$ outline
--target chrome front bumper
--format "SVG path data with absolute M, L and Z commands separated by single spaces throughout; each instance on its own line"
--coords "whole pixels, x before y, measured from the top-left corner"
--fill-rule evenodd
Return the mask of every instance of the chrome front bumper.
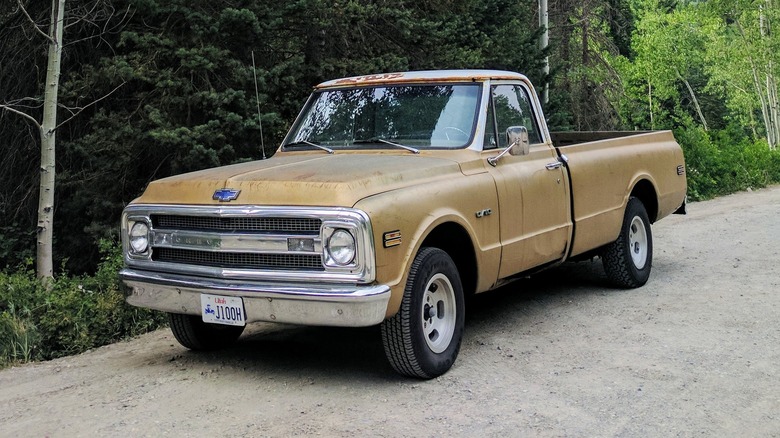
M 389 287 L 384 285 L 369 286 L 266 282 L 243 282 L 235 280 L 221 280 L 130 269 L 122 269 L 118 275 L 129 288 L 125 301 L 132 305 L 173 313 L 201 315 L 200 293 L 239 297 L 243 298 L 247 322 L 261 321 L 313 325 L 352 327 L 368 326 L 380 323 L 384 318 L 391 293 Z

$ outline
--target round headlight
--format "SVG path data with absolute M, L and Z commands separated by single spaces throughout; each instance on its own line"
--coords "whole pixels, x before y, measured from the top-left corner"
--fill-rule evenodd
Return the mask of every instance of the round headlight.
M 350 263 L 354 260 L 356 253 L 356 249 L 355 240 L 351 233 L 343 229 L 338 229 L 329 237 L 327 248 L 332 259 L 339 265 L 346 265 Z
M 149 228 L 147 224 L 143 222 L 136 222 L 132 227 L 129 234 L 129 241 L 132 253 L 141 254 L 147 251 L 149 244 Z

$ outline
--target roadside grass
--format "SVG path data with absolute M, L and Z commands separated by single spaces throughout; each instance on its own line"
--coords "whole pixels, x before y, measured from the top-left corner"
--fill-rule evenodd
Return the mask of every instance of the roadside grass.
M 168 318 L 162 313 L 136 308 L 126 304 L 118 276 L 122 261 L 119 245 L 113 242 L 103 240 L 100 244 L 103 257 L 94 275 L 72 276 L 65 274 L 57 276 L 51 290 L 47 291 L 36 277 L 31 260 L 15 270 L 0 273 L 0 368 L 32 361 L 46 360 L 79 353 L 96 347 L 141 334 L 164 325 Z

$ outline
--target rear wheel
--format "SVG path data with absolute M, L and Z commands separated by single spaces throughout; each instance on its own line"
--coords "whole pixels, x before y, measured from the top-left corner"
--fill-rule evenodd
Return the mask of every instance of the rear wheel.
M 185 347 L 192 350 L 213 350 L 226 347 L 234 343 L 239 337 L 244 330 L 244 326 L 233 326 L 204 323 L 200 316 L 169 313 L 170 327 L 175 337 L 180 344 Z
M 649 219 L 643 203 L 637 198 L 631 197 L 627 205 L 620 234 L 617 240 L 606 247 L 602 254 L 603 265 L 608 278 L 618 287 L 635 288 L 644 285 L 649 278 L 652 262 L 652 236 Z
M 401 374 L 413 377 L 429 379 L 443 374 L 450 369 L 458 355 L 464 328 L 464 302 L 461 281 L 455 264 L 447 253 L 437 248 L 423 248 L 414 258 L 399 312 L 393 317 L 383 322 L 381 329 L 385 353 L 392 367 Z

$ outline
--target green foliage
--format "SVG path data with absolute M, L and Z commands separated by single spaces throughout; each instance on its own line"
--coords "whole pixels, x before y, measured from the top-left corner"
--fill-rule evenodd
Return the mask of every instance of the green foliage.
M 23 312 L 19 314 L 15 306 L 9 305 L 8 309 L 0 313 L 0 368 L 10 363 L 23 363 L 33 360 L 36 354 L 36 350 L 40 340 L 40 336 L 28 315 L 23 314 L 28 312 Z
M 634 0 L 634 10 L 637 21 L 631 44 L 631 55 L 615 57 L 611 63 L 621 74 L 624 93 L 619 98 L 618 108 L 625 127 L 629 129 L 672 129 L 686 156 L 689 199 L 698 200 L 779 182 L 778 155 L 759 133 L 758 124 L 759 98 L 753 85 L 751 66 L 760 67 L 760 55 L 751 44 L 761 42 L 758 34 L 747 45 L 739 28 L 740 20 L 758 25 L 758 2 L 721 0 L 707 4 L 696 2 L 672 3 L 655 0 Z M 724 23 L 724 17 L 730 16 L 733 24 Z
M 718 24 L 710 29 L 706 54 L 708 62 L 707 70 L 711 78 L 709 88 L 724 96 L 730 112 L 730 118 L 752 128 L 754 137 L 765 136 L 772 149 L 780 145 L 780 118 L 778 98 L 778 66 L 780 62 L 780 34 L 776 30 L 780 20 L 780 9 L 775 0 L 713 0 L 698 7 L 700 14 L 708 16 Z
M 769 149 L 764 139 L 751 141 L 740 130 L 733 127 L 717 132 L 714 137 L 699 126 L 687 126 L 674 130 L 675 136 L 683 148 L 686 160 L 689 200 L 702 200 L 743 190 L 764 187 L 771 184 L 780 182 L 780 151 Z
M 0 225 L 0 260 L 25 260 L 34 258 L 35 238 L 34 230 L 24 226 L 20 226 L 17 222 L 9 225 Z
M 46 291 L 36 278 L 30 263 L 12 272 L 0 273 L 0 366 L 14 363 L 54 358 L 77 353 L 151 330 L 164 324 L 166 319 L 162 313 L 132 307 L 124 303 L 124 298 L 117 274 L 122 262 L 119 245 L 108 241 L 101 241 L 103 258 L 95 274 L 91 276 L 58 276 L 51 291 Z

